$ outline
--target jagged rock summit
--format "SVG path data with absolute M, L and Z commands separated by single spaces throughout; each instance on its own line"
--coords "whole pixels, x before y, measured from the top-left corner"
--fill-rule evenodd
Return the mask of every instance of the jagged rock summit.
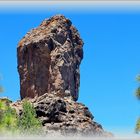
M 83 42 L 77 30 L 72 24 L 70 20 L 61 15 L 57 15 L 49 19 L 44 20 L 39 27 L 36 28 L 27 33 L 23 39 L 19 42 L 18 47 L 18 69 L 20 77 L 20 91 L 21 99 L 27 97 L 34 98 L 32 97 L 43 95 L 44 93 L 53 94 L 61 94 L 61 96 L 71 95 L 75 101 L 78 99 L 78 95 L 80 80 L 79 66 L 83 57 L 83 52 L 82 45 L 83 47 Z
M 77 102 L 80 82 L 80 75 L 79 68 L 81 61 L 83 58 L 83 42 L 76 28 L 72 24 L 70 20 L 61 15 L 57 15 L 43 21 L 41 25 L 27 33 L 19 43 L 17 48 L 18 54 L 18 69 L 20 77 L 20 90 L 21 100 L 11 104 L 12 107 L 16 109 L 18 115 L 22 114 L 22 103 L 25 97 L 33 104 L 36 111 L 37 117 L 42 121 L 42 125 L 46 134 L 57 132 L 62 135 L 73 134 L 87 135 L 106 136 L 110 136 L 111 134 L 104 131 L 101 125 L 93 121 L 93 116 L 85 105 Z

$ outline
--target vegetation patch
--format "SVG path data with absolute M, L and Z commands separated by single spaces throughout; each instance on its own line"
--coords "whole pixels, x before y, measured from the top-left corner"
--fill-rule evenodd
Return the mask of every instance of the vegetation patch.
M 22 105 L 23 109 L 22 113 L 21 115 L 17 115 L 16 110 L 10 107 L 10 101 L 8 104 L 7 100 L 2 100 L 4 99 L 0 100 L 0 134 L 3 135 L 7 134 L 11 135 L 16 134 L 22 135 L 22 134 L 26 135 L 39 134 L 41 133 L 41 126 L 42 126 L 40 121 L 37 117 L 36 119 L 36 113 L 34 108 L 32 104 L 29 102 L 25 100 Z

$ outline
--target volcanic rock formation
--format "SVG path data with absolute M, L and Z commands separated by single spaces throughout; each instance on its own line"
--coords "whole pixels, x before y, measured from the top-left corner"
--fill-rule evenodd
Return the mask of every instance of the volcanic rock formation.
M 79 66 L 81 61 L 83 57 L 83 48 L 82 50 L 83 43 L 76 28 L 72 25 L 71 21 L 67 19 L 62 15 L 58 15 L 48 19 L 44 20 L 39 27 L 28 32 L 23 39 L 19 42 L 17 50 L 18 50 L 18 69 L 20 77 L 20 91 L 21 99 L 27 97 L 34 98 L 32 97 L 43 95 L 44 93 L 53 94 L 60 94 L 63 96 L 67 96 L 71 95 L 75 101 L 78 99 L 78 95 L 80 80 Z
M 42 121 L 42 125 L 44 129 L 45 133 L 58 132 L 61 134 L 68 134 L 72 133 L 83 135 L 110 136 L 110 134 L 105 132 L 100 124 L 93 121 L 93 116 L 85 105 L 77 102 L 80 81 L 80 77 L 79 66 L 81 61 L 83 57 L 83 42 L 76 28 L 72 24 L 70 20 L 61 15 L 57 15 L 49 19 L 44 20 L 39 27 L 28 32 L 25 36 L 19 43 L 17 50 L 18 50 L 18 69 L 20 77 L 20 95 L 22 100 L 10 105 L 16 109 L 18 115 L 22 114 L 22 104 L 25 98 L 29 99 L 29 100 L 33 105 L 36 111 L 37 117 Z
M 41 120 L 43 128 L 43 129 L 42 133 L 45 134 L 53 136 L 57 135 L 55 134 L 62 136 L 82 136 L 80 135 L 85 136 L 111 136 L 111 134 L 104 131 L 101 125 L 94 121 L 93 120 L 94 117 L 93 116 L 89 110 L 84 104 L 73 101 L 71 96 L 62 98 L 54 94 L 47 94 L 47 93 L 43 95 L 29 100 L 33 105 L 36 111 L 37 117 Z M 24 100 L 23 98 L 23 100 L 15 103 L 12 103 L 11 106 L 16 109 L 18 115 L 22 114 L 22 104 Z

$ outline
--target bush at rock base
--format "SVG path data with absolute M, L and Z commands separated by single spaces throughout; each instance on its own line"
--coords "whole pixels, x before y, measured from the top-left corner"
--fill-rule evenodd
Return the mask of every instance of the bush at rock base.
M 28 135 L 32 134 L 36 134 L 40 133 L 41 127 L 41 123 L 36 117 L 36 113 L 34 108 L 32 104 L 26 100 L 23 102 L 23 110 L 21 116 L 19 116 L 18 121 L 18 128 L 19 128 L 21 133 L 24 134 L 30 134 Z
M 17 118 L 16 111 L 9 106 L 9 105 L 2 101 L 0 101 L 0 133 L 2 134 L 6 132 L 4 131 L 15 132 L 17 129 Z
M 31 103 L 26 101 L 22 103 L 24 104 L 22 105 L 23 109 L 23 113 L 19 116 L 17 114 L 15 110 L 16 109 L 11 108 L 9 104 L 7 104 L 2 100 L 0 100 L 0 135 L 9 135 L 14 134 L 18 135 L 23 134 L 28 135 L 35 134 L 39 134 L 41 129 L 41 123 L 36 117 L 36 113 Z

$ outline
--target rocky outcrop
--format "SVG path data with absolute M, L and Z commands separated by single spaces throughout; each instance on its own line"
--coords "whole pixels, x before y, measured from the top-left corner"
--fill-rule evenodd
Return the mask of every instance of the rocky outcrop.
M 43 95 L 29 100 L 33 105 L 36 111 L 37 117 L 41 120 L 43 128 L 42 133 L 46 135 L 57 136 L 55 135 L 64 136 L 87 136 L 106 137 L 110 137 L 113 135 L 112 134 L 105 131 L 103 129 L 101 125 L 94 121 L 93 122 L 94 117 L 87 107 L 84 104 L 76 102 L 72 100 L 72 97 L 63 97 L 63 98 L 57 95 L 51 94 L 47 94 L 47 93 Z M 15 108 L 18 115 L 22 114 L 22 103 L 25 101 L 23 100 L 11 104 L 11 107 Z
M 83 42 L 77 30 L 72 24 L 70 20 L 61 15 L 57 15 L 49 19 L 44 20 L 39 27 L 36 28 L 27 33 L 24 38 L 20 41 L 17 49 L 18 53 L 18 69 L 20 77 L 20 95 L 22 100 L 11 104 L 11 107 L 15 108 L 18 115 L 22 114 L 22 104 L 25 98 L 29 99 L 29 101 L 33 104 L 36 111 L 37 117 L 41 120 L 43 128 L 45 134 L 49 134 L 55 132 L 65 135 L 72 134 L 104 136 L 110 136 L 110 134 L 105 132 L 100 124 L 93 121 L 93 116 L 87 107 L 83 104 L 76 102 L 78 98 L 78 94 L 80 82 L 80 75 L 79 68 L 81 61 L 83 57 Z
M 106 133 L 103 131 L 102 126 L 91 120 L 94 118 L 92 114 L 91 114 L 89 110 L 84 104 L 78 103 L 74 101 L 69 97 L 62 98 L 58 96 L 55 96 L 45 94 L 38 98 L 33 101 L 35 109 L 36 109 L 37 116 L 39 117 L 42 122 L 43 127 L 45 132 L 48 134 L 56 132 L 61 134 L 64 135 L 70 135 L 68 134 L 77 135 L 88 135 L 105 136 Z
M 77 30 L 72 24 L 70 20 L 61 15 L 57 15 L 49 19 L 44 20 L 39 27 L 28 32 L 23 39 L 19 42 L 17 50 L 18 52 L 18 69 L 20 77 L 20 91 L 21 99 L 27 97 L 34 98 L 32 97 L 43 95 L 44 93 L 53 94 L 61 94 L 61 96 L 67 96 L 71 95 L 75 101 L 78 99 L 78 95 L 80 80 L 79 66 L 81 61 L 83 57 L 83 52 L 82 45 L 83 47 L 83 42 Z

